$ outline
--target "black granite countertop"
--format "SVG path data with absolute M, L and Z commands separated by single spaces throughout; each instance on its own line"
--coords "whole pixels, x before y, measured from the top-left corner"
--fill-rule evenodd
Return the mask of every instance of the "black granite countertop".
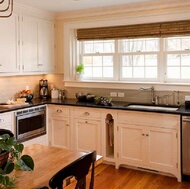
M 77 99 L 67 99 L 63 100 L 55 99 L 45 99 L 35 98 L 26 106 L 15 107 L 6 109 L 2 108 L 0 108 L 0 113 L 19 110 L 19 109 L 23 109 L 33 107 L 41 105 L 49 104 L 62 105 L 74 106 L 87 107 L 96 108 L 113 109 L 122 110 L 139 111 L 148 112 L 167 113 L 185 115 L 190 115 L 190 109 L 185 108 L 185 106 L 180 106 L 178 110 L 177 111 L 163 110 L 144 109 L 139 110 L 141 109 L 130 108 L 126 106 L 130 104 L 136 104 L 134 103 L 113 101 L 112 104 L 112 106 L 107 106 L 97 105 L 93 102 L 78 102 Z

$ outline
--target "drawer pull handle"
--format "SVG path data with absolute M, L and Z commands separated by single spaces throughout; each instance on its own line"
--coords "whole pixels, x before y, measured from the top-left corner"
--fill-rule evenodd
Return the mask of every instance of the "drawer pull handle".
M 57 112 L 58 113 L 62 113 L 62 110 L 58 109 Z
M 84 112 L 83 115 L 88 116 L 91 114 L 88 112 Z

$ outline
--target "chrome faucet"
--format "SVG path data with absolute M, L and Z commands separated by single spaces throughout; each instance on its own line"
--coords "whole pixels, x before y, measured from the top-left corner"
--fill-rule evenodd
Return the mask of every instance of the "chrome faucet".
M 140 90 L 150 90 L 151 92 L 151 100 L 152 104 L 156 104 L 157 106 L 158 102 L 158 96 L 155 96 L 155 91 L 153 86 L 149 87 L 140 87 L 139 91 Z

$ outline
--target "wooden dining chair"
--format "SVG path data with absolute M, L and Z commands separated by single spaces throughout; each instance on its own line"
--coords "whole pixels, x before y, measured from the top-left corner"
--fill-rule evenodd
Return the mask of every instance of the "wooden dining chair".
M 76 184 L 75 189 L 86 189 L 86 177 L 89 171 L 91 165 L 92 165 L 90 182 L 89 189 L 93 189 L 94 185 L 94 169 L 96 158 L 96 151 L 92 151 L 92 152 L 86 154 L 80 158 L 76 160 L 59 171 L 51 178 L 49 182 L 49 186 L 53 189 L 63 189 L 63 184 L 64 180 L 72 176 L 76 179 L 77 183 Z
M 0 135 L 7 134 L 9 134 L 10 137 L 13 137 L 14 135 L 12 132 L 12 131 L 5 129 L 0 129 Z

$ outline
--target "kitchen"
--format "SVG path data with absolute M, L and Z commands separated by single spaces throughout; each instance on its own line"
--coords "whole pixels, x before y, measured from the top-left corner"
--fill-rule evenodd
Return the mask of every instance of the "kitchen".
M 73 69 L 67 64 L 71 61 L 68 56 L 65 56 L 70 48 L 68 41 L 67 30 L 74 28 L 79 24 L 83 23 L 84 26 L 87 23 L 94 27 L 95 23 L 99 22 L 98 26 L 109 25 L 108 20 L 112 20 L 113 24 L 119 21 L 123 23 L 126 18 L 130 18 L 128 23 L 134 24 L 138 23 L 153 22 L 163 21 L 184 20 L 188 19 L 189 15 L 188 5 L 189 5 L 187 1 L 172 1 L 172 6 L 170 1 L 166 2 L 162 1 L 156 1 L 154 2 L 141 2 L 140 6 L 136 7 L 136 4 L 129 6 L 127 10 L 123 7 L 112 8 L 106 7 L 104 11 L 96 9 L 76 12 L 67 12 L 56 15 L 55 25 L 56 25 L 55 37 L 56 43 L 55 62 L 56 74 L 44 74 L 43 72 L 23 73 L 22 69 L 16 73 L 2 73 L 2 77 L 0 79 L 1 93 L 0 102 L 4 102 L 8 99 L 14 99 L 18 92 L 28 86 L 34 91 L 34 95 L 36 98 L 39 94 L 38 84 L 40 79 L 45 78 L 49 80 L 49 86 L 53 85 L 57 88 L 67 90 L 67 98 L 75 98 L 75 93 L 80 92 L 89 93 L 102 96 L 110 96 L 110 92 L 120 93 L 124 93 L 124 97 L 111 97 L 115 100 L 129 102 L 134 102 L 137 98 L 140 103 L 150 103 L 150 91 L 139 91 L 138 89 L 143 86 L 148 85 L 146 86 L 154 85 L 156 93 L 160 96 L 169 95 L 169 104 L 173 104 L 173 96 L 175 96 L 174 91 L 179 91 L 179 100 L 181 104 L 184 104 L 185 95 L 189 95 L 189 86 L 186 84 L 171 84 L 153 83 L 149 84 L 143 83 L 119 83 L 115 82 L 111 83 L 99 82 L 79 82 L 74 80 L 74 73 L 68 70 Z M 30 10 L 31 14 L 39 12 L 32 8 L 19 7 L 19 5 L 15 6 L 15 10 L 21 10 L 25 13 Z M 63 38 L 63 32 L 67 32 L 65 38 Z M 19 53 L 21 60 L 22 52 L 20 49 Z M 48 14 L 48 17 L 54 18 Z M 43 16 L 39 13 L 39 17 Z

